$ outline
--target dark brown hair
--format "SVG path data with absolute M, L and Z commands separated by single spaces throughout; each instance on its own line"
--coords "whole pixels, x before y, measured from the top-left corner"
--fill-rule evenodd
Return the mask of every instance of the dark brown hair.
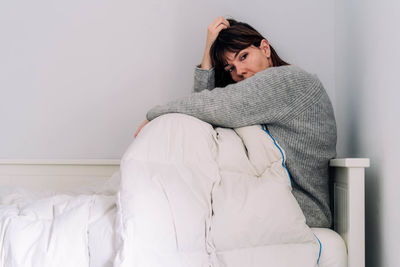
M 262 35 L 251 26 L 245 23 L 237 21 L 233 19 L 226 19 L 229 21 L 230 27 L 221 31 L 211 47 L 210 52 L 211 60 L 215 70 L 215 87 L 223 87 L 234 82 L 230 74 L 223 68 L 226 64 L 225 52 L 231 52 L 236 53 L 252 45 L 259 47 L 262 40 L 265 39 Z M 271 45 L 270 46 L 272 63 L 273 67 L 285 65 L 290 65 L 281 59 Z

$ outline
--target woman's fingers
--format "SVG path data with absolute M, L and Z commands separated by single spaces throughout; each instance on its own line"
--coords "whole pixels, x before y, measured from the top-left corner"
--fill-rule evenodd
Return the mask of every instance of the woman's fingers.
M 228 26 L 224 24 L 221 24 L 217 26 L 215 30 L 216 30 L 216 33 L 219 33 L 221 30 L 229 28 L 228 27 Z
M 228 21 L 224 19 L 225 20 L 218 20 L 217 22 L 210 25 L 209 24 L 208 30 L 210 33 L 217 34 L 223 29 L 225 29 L 229 27 L 229 23 Z
M 225 29 L 229 27 L 229 23 L 226 19 L 221 16 L 220 16 L 211 23 L 208 27 L 208 32 L 207 37 L 206 48 L 210 48 L 212 44 L 215 40 L 221 31 L 221 30 Z
M 228 19 L 227 21 L 224 17 L 220 16 L 216 18 L 210 25 L 211 26 L 214 28 L 216 28 L 221 24 L 223 24 L 227 26 L 228 28 L 229 26 L 229 24 Z
M 144 126 L 150 121 L 146 120 L 139 126 L 139 127 L 135 133 L 134 135 L 135 139 L 139 133 Z
M 140 126 L 135 133 L 134 136 L 135 139 L 139 133 L 141 129 Z
M 212 45 L 218 36 L 221 31 L 229 27 L 229 21 L 224 18 L 220 16 L 214 20 L 208 27 L 207 30 L 206 45 L 202 62 L 201 63 L 201 68 L 206 69 L 208 70 L 212 68 L 212 62 L 210 56 L 210 49 Z

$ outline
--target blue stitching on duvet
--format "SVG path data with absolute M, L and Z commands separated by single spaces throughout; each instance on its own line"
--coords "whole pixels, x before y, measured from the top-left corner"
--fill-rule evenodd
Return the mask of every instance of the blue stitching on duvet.
M 318 258 L 317 263 L 319 266 L 319 262 L 321 254 L 322 249 L 322 245 L 319 239 L 315 234 L 316 233 L 313 233 L 314 235 L 317 239 L 320 246 Z
M 285 165 L 285 157 L 283 152 L 279 145 L 277 143 L 273 136 L 269 133 L 264 124 L 261 125 L 263 130 L 271 137 L 275 145 L 279 150 L 282 155 L 282 165 L 285 169 L 289 177 L 291 186 L 293 186 L 291 177 L 289 172 L 286 166 Z

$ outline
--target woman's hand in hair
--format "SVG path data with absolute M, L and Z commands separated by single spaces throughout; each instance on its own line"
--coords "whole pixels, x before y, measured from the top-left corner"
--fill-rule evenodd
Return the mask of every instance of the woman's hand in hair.
M 220 16 L 217 18 L 208 26 L 207 30 L 207 34 L 206 45 L 203 58 L 201 65 L 202 70 L 203 69 L 209 70 L 213 67 L 212 64 L 210 54 L 210 49 L 212 45 L 216 39 L 221 30 L 228 28 L 230 26 L 228 21 L 224 18 L 224 17 Z
M 149 120 L 145 120 L 139 127 L 135 133 L 134 135 L 135 139 L 139 133 L 144 126 L 149 122 Z

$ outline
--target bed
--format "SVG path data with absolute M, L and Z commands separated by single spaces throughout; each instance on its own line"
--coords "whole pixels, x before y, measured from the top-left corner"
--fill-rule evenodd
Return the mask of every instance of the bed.
M 364 169 L 369 166 L 369 159 L 331 159 L 334 229 L 310 228 L 306 225 L 306 219 L 292 193 L 291 178 L 285 166 L 285 153 L 270 134 L 257 125 L 232 129 L 216 128 L 196 118 L 180 114 L 169 114 L 156 119 L 148 125 L 128 148 L 121 160 L 0 160 L 0 267 L 29 266 L 57 266 L 174 267 L 200 266 L 261 267 L 267 263 L 272 266 L 364 267 Z
M 332 189 L 334 197 L 334 230 L 321 228 L 312 228 L 318 236 L 322 244 L 321 258 L 319 263 L 320 267 L 343 266 L 356 267 L 365 267 L 364 210 L 364 169 L 369 166 L 369 159 L 357 158 L 345 158 L 341 159 L 333 159 L 330 163 L 333 180 Z M 46 188 L 48 192 L 70 192 L 79 188 L 80 192 L 99 192 L 101 185 L 114 175 L 118 175 L 119 165 L 119 160 L 97 160 L 93 159 L 59 160 L 48 160 L 44 159 L 32 160 L 0 160 L 0 188 L 12 186 L 35 190 Z M 107 241 L 111 244 L 113 236 L 112 227 L 116 214 L 113 196 L 109 196 L 107 199 L 103 199 L 102 208 L 107 211 L 103 217 L 99 219 L 91 234 L 94 239 L 97 231 L 102 233 L 103 241 Z M 99 255 L 96 262 L 91 262 L 91 266 L 112 266 L 112 261 L 109 257 L 113 256 L 111 245 L 105 250 L 92 245 L 93 255 Z M 94 240 L 94 244 L 100 244 Z

